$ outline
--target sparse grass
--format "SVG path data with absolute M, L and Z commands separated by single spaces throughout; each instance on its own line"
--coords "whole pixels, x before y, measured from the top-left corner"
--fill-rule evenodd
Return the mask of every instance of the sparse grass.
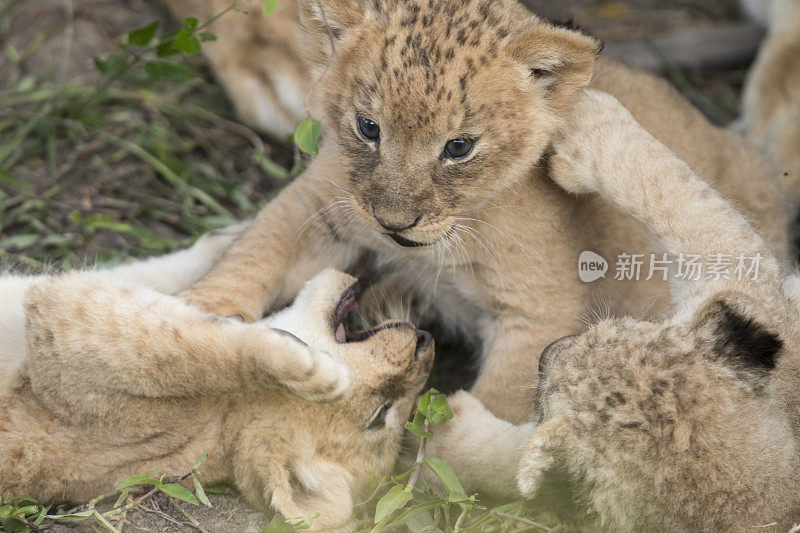
M 205 76 L 178 82 L 154 78 L 134 67 L 110 83 L 58 85 L 23 75 L 18 67 L 27 52 L 8 49 L 0 77 L 0 263 L 20 265 L 37 269 L 49 264 L 66 269 L 96 258 L 104 261 L 166 252 L 209 230 L 251 215 L 299 166 L 288 143 L 265 142 L 259 135 L 236 121 L 222 91 Z M 190 57 L 188 63 L 202 70 L 200 58 Z M 11 4 L 1 16 L 12 17 Z

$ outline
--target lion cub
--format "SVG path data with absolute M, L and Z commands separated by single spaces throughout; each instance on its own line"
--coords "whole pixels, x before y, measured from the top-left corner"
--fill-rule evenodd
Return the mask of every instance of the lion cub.
M 202 472 L 205 483 L 233 482 L 254 506 L 277 511 L 287 518 L 318 515 L 313 529 L 336 529 L 348 526 L 353 504 L 374 472 L 389 473 L 394 465 L 404 426 L 430 370 L 433 357 L 433 338 L 405 322 L 391 322 L 362 333 L 349 332 L 343 321 L 355 305 L 357 286 L 353 277 L 327 270 L 308 282 L 290 307 L 256 324 L 246 325 L 234 319 L 220 319 L 186 306 L 182 301 L 128 280 L 159 279 L 160 288 L 170 293 L 184 288 L 194 264 L 208 264 L 207 244 L 179 254 L 110 271 L 76 273 L 33 280 L 25 292 L 11 295 L 20 312 L 8 311 L 0 317 L 4 349 L 14 348 L 16 353 L 3 352 L 0 367 L 0 496 L 27 494 L 44 502 L 81 502 L 106 491 L 127 476 L 148 471 L 187 472 L 202 453 L 209 453 Z M 317 382 L 310 390 L 323 390 L 328 403 L 314 403 L 297 395 L 310 382 Z M 305 359 L 292 358 L 276 379 L 276 354 L 305 350 Z M 349 385 L 342 390 L 337 367 L 349 368 Z M 3 278 L 0 288 L 24 284 L 21 278 Z M 305 342 L 326 350 L 330 355 L 308 348 Z
M 617 97 L 646 128 L 754 219 L 766 239 L 785 250 L 787 215 L 775 170 L 735 134 L 712 126 L 665 82 L 597 58 L 600 42 L 580 32 L 539 19 L 515 0 L 297 0 L 299 8 L 312 81 L 311 111 L 324 125 L 321 149 L 306 171 L 267 206 L 214 270 L 183 296 L 189 302 L 222 316 L 239 314 L 251 321 L 291 300 L 303 282 L 324 268 L 347 270 L 365 261 L 382 275 L 399 280 L 401 290 L 428 305 L 431 317 L 479 348 L 480 372 L 472 390 L 493 412 L 509 419 L 521 419 L 527 412 L 537 374 L 538 356 L 552 339 L 581 330 L 581 318 L 600 297 L 613 311 L 660 316 L 669 309 L 667 282 L 655 275 L 648 282 L 609 278 L 583 284 L 574 267 L 582 251 L 591 250 L 607 258 L 653 252 L 648 235 L 624 215 L 595 198 L 569 196 L 552 182 L 546 154 L 556 130 L 589 84 Z M 242 21 L 242 32 L 258 27 Z M 216 46 L 226 46 L 222 32 Z
M 567 479 L 572 485 L 571 499 L 587 503 L 588 515 L 614 530 L 747 530 L 772 523 L 784 531 L 800 518 L 800 334 L 800 276 L 786 276 L 781 263 L 744 217 L 663 146 L 643 131 L 626 111 L 606 95 L 590 94 L 573 116 L 576 129 L 556 145 L 553 176 L 563 188 L 578 193 L 596 193 L 646 226 L 670 255 L 699 254 L 707 258 L 722 252 L 760 258 L 756 277 L 707 280 L 675 288 L 679 306 L 673 316 L 661 322 L 645 322 L 629 318 L 603 320 L 580 335 L 564 338 L 547 348 L 540 359 L 541 378 L 534 410 L 539 421 L 525 449 L 518 478 L 521 491 L 528 497 L 547 492 Z M 628 133 L 605 136 L 622 125 Z M 649 154 L 647 165 L 641 165 L 641 153 Z
M 732 531 L 774 524 L 783 532 L 800 519 L 800 332 L 800 276 L 786 276 L 779 261 L 740 213 L 671 152 L 646 132 L 618 102 L 606 94 L 590 91 L 576 108 L 563 135 L 556 139 L 550 163 L 554 179 L 567 190 L 579 194 L 593 193 L 639 221 L 672 257 L 693 253 L 707 258 L 719 253 L 759 257 L 757 275 L 674 284 L 673 294 L 679 304 L 673 315 L 657 323 L 630 318 L 604 319 L 580 334 L 562 338 L 545 349 L 540 358 L 540 375 L 533 410 L 535 424 L 517 428 L 492 416 L 476 399 L 462 392 L 449 400 L 456 416 L 431 441 L 430 451 L 450 463 L 456 471 L 470 470 L 468 491 L 486 489 L 503 495 L 522 495 L 570 512 L 589 527 L 601 526 L 611 531 Z M 438 449 L 438 441 L 465 442 L 463 449 Z

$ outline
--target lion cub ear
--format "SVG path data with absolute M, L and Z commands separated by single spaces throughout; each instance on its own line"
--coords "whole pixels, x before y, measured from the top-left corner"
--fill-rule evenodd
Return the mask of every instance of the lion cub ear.
M 718 295 L 699 309 L 695 316 L 694 331 L 698 334 L 699 340 L 711 343 L 712 354 L 738 370 L 763 375 L 774 369 L 784 344 L 779 335 L 771 329 L 767 322 L 767 314 L 761 312 L 757 301 L 749 296 L 736 292 L 726 292 Z
M 559 26 L 535 18 L 533 23 L 525 30 L 510 38 L 505 50 L 511 58 L 524 64 L 533 78 L 548 80 L 549 99 L 554 110 L 560 111 L 569 105 L 591 81 L 596 60 L 602 48 L 602 43 L 594 37 L 585 34 L 569 25 Z
M 300 21 L 305 31 L 305 46 L 306 56 L 313 66 L 318 67 L 326 64 L 330 58 L 337 43 L 347 31 L 361 24 L 365 18 L 369 8 L 363 6 L 363 2 L 359 0 L 299 0 Z

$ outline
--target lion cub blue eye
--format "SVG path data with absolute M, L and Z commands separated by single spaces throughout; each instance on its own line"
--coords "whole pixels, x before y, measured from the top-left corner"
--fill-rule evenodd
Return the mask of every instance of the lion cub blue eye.
M 448 142 L 445 147 L 445 154 L 449 159 L 458 160 L 463 158 L 470 154 L 474 146 L 474 141 L 469 139 L 453 139 Z
M 377 123 L 370 119 L 366 118 L 358 118 L 357 122 L 359 133 L 365 138 L 371 141 L 377 141 L 380 136 L 380 127 Z

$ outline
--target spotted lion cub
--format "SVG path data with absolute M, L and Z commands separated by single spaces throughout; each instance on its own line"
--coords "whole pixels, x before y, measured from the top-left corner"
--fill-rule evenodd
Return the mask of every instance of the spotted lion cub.
M 279 512 L 286 518 L 317 516 L 314 530 L 348 529 L 353 506 L 371 478 L 370 472 L 391 473 L 405 424 L 433 363 L 433 343 L 430 335 L 404 322 L 390 322 L 367 332 L 350 332 L 343 322 L 356 303 L 357 286 L 353 278 L 329 269 L 307 283 L 291 306 L 261 322 L 249 325 L 205 314 L 166 294 L 183 289 L 219 258 L 219 246 L 205 240 L 187 252 L 107 271 L 81 272 L 54 277 L 0 279 L 4 296 L 0 332 L 0 497 L 27 494 L 43 502 L 82 502 L 109 490 L 129 475 L 151 471 L 186 473 L 201 454 L 209 454 L 201 472 L 206 483 L 232 482 L 254 506 Z M 349 370 L 349 379 L 340 379 L 340 369 Z M 161 293 L 144 284 L 153 279 Z M 309 348 L 306 342 L 329 352 Z
M 537 379 L 538 354 L 555 338 L 581 330 L 581 318 L 599 297 L 614 311 L 659 316 L 669 308 L 667 283 L 655 275 L 648 282 L 605 279 L 583 284 L 574 268 L 582 251 L 591 250 L 610 260 L 622 254 L 652 253 L 649 236 L 624 215 L 594 197 L 571 197 L 553 183 L 546 156 L 554 134 L 589 84 L 617 97 L 645 128 L 701 173 L 701 177 L 743 208 L 770 242 L 785 250 L 787 215 L 775 170 L 736 134 L 713 127 L 665 82 L 597 58 L 600 42 L 572 28 L 553 24 L 534 15 L 515 0 L 297 0 L 313 89 L 309 102 L 312 114 L 324 124 L 320 152 L 305 171 L 260 212 L 255 222 L 213 271 L 185 294 L 186 301 L 221 316 L 240 314 L 250 322 L 290 301 L 302 283 L 324 268 L 347 270 L 364 263 L 399 282 L 401 291 L 428 305 L 430 319 L 447 326 L 480 352 L 480 370 L 472 391 L 497 414 L 512 420 L 524 417 L 532 399 L 530 384 Z
M 569 192 L 597 195 L 643 224 L 674 259 L 683 254 L 709 258 L 720 253 L 757 259 L 757 273 L 673 284 L 678 307 L 671 317 L 654 323 L 631 318 L 604 319 L 582 333 L 557 340 L 542 352 L 532 426 L 514 426 L 493 417 L 474 397 L 462 392 L 449 400 L 456 416 L 433 438 L 431 452 L 449 462 L 459 474 L 468 470 L 469 491 L 483 489 L 508 496 L 521 495 L 572 510 L 571 517 L 613 531 L 735 531 L 771 524 L 785 532 L 800 516 L 800 330 L 800 277 L 784 273 L 782 264 L 739 212 L 662 144 L 648 134 L 618 102 L 606 94 L 590 91 L 572 114 L 568 132 L 556 137 L 551 164 L 553 178 Z M 438 441 L 463 441 L 462 449 L 438 449 Z

